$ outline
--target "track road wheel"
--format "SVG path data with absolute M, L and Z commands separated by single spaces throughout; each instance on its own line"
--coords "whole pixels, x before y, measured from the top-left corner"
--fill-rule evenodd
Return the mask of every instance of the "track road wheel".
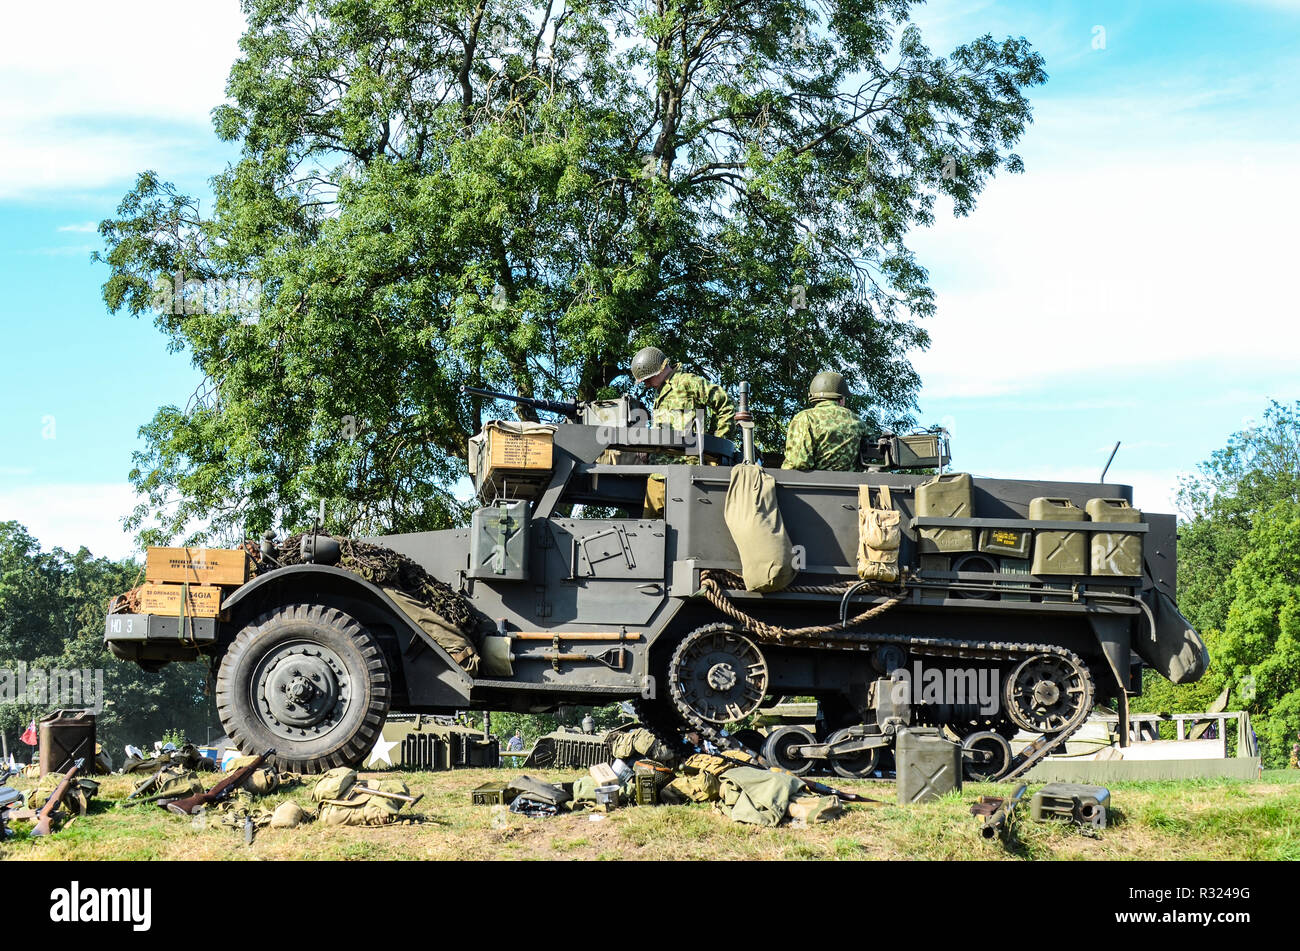
M 796 775 L 803 775 L 810 771 L 814 762 L 793 752 L 796 747 L 815 744 L 816 740 L 810 732 L 798 726 L 785 726 L 774 730 L 763 745 L 762 756 L 770 765 L 778 767 Z
M 973 782 L 983 782 L 994 781 L 1007 770 L 1011 763 L 1012 753 L 1009 741 L 998 733 L 991 731 L 983 731 L 968 735 L 962 740 L 963 756 L 963 771 L 966 778 Z M 986 755 L 969 755 L 970 751 Z
M 846 778 L 863 778 L 872 775 L 877 769 L 879 758 L 879 748 L 874 748 L 865 751 L 841 756 L 830 755 L 830 764 L 835 773 Z M 851 727 L 837 731 L 830 736 L 828 742 L 833 747 L 837 742 L 859 738 L 862 734 L 859 729 Z
M 311 773 L 360 764 L 378 739 L 390 704 L 390 676 L 382 651 L 369 631 L 350 616 L 334 608 L 320 605 L 294 604 L 274 608 L 243 628 L 231 643 L 219 665 L 216 682 L 217 709 L 227 733 L 245 753 L 276 749 L 275 765 L 289 771 Z

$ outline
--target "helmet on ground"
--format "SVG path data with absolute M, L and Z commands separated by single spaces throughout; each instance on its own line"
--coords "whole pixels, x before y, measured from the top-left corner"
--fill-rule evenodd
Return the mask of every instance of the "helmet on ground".
M 649 346 L 643 348 L 636 353 L 631 362 L 630 372 L 635 382 L 640 383 L 658 374 L 668 363 L 666 355 L 657 347 Z
M 843 376 L 839 372 L 829 371 L 823 371 L 814 377 L 809 388 L 808 399 L 813 402 L 821 400 L 847 398 L 848 392 Z

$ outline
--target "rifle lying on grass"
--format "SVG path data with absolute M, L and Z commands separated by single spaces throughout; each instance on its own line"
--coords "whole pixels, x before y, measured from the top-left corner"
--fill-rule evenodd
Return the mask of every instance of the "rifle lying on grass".
M 971 806 L 971 815 L 982 816 L 984 820 L 979 833 L 986 839 L 992 839 L 996 836 L 1008 842 L 1013 832 L 1014 811 L 1027 789 L 1027 784 L 1021 784 L 1012 796 L 1004 798 L 996 797 L 981 797 L 978 803 Z
M 361 785 L 354 785 L 349 793 L 362 793 L 398 801 L 409 805 L 413 808 L 423 797 L 422 793 L 413 797 L 408 795 L 384 791 L 374 788 Z
M 38 814 L 36 823 L 30 833 L 31 837 L 41 837 L 49 835 L 52 831 L 51 825 L 55 810 L 61 805 L 63 797 L 67 791 L 71 782 L 83 764 L 85 759 L 77 759 L 72 766 L 65 774 Z
M 177 814 L 188 816 L 194 815 L 204 808 L 218 804 L 231 796 L 258 769 L 262 768 L 266 760 L 275 754 L 275 749 L 268 749 L 250 764 L 237 769 L 206 792 L 181 799 L 169 801 L 160 801 L 158 804 Z

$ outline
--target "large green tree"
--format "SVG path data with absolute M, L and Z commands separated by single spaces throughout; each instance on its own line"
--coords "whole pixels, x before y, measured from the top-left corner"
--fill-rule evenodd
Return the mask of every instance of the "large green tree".
M 302 522 L 313 498 L 330 499 L 336 531 L 400 531 L 443 526 L 460 514 L 452 489 L 485 408 L 460 392 L 467 383 L 551 398 L 590 398 L 621 382 L 631 351 L 650 342 L 727 386 L 752 382 L 762 442 L 777 444 L 813 373 L 832 365 L 847 373 L 858 409 L 885 425 L 909 423 L 918 379 L 906 355 L 929 341 L 919 323 L 934 307 L 926 273 L 906 245 L 910 229 L 932 222 L 940 201 L 964 215 L 993 174 L 1022 168 L 1012 149 L 1031 117 L 1025 90 L 1045 80 L 1042 61 L 1023 38 L 979 37 L 943 56 L 932 54 L 908 16 L 914 0 L 303 0 L 244 0 L 248 28 L 214 122 L 219 137 L 240 145 L 239 159 L 212 178 L 212 202 L 182 193 L 147 171 L 100 230 L 110 271 L 103 297 L 112 311 L 150 313 L 176 349 L 189 351 L 207 381 L 186 406 L 164 406 L 148 424 L 131 479 L 146 497 L 132 519 L 150 541 Z M 256 315 L 209 299 L 198 314 L 197 282 L 255 280 L 262 293 Z M 159 290 L 159 276 L 190 289 L 177 300 Z
M 0 677 L 5 678 L 6 693 L 0 706 L 0 728 L 11 753 L 20 756 L 29 749 L 17 741 L 25 726 L 52 710 L 60 700 L 40 685 L 40 676 L 53 671 L 91 671 L 90 678 L 79 681 L 91 689 L 70 700 L 104 704 L 97 718 L 97 738 L 120 764 L 123 744 L 149 745 L 168 731 L 181 731 L 200 741 L 221 735 L 214 719 L 214 705 L 205 696 L 205 670 L 192 664 L 172 664 L 159 673 L 147 673 L 137 666 L 114 658 L 103 646 L 104 620 L 110 597 L 133 586 L 142 572 L 136 562 L 95 558 L 84 546 L 75 555 L 58 548 L 45 552 L 20 523 L 0 521 Z M 21 696 L 12 695 L 21 686 L 27 687 Z

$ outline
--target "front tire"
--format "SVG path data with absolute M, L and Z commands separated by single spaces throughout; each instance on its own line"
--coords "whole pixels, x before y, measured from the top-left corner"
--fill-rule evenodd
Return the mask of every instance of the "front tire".
M 216 682 L 216 700 L 221 721 L 229 737 L 247 754 L 274 748 L 276 767 L 295 772 L 318 773 L 340 766 L 359 766 L 380 736 L 391 698 L 389 669 L 377 641 L 363 625 L 338 609 L 321 605 L 294 604 L 278 607 L 255 619 L 238 633 L 220 662 Z

